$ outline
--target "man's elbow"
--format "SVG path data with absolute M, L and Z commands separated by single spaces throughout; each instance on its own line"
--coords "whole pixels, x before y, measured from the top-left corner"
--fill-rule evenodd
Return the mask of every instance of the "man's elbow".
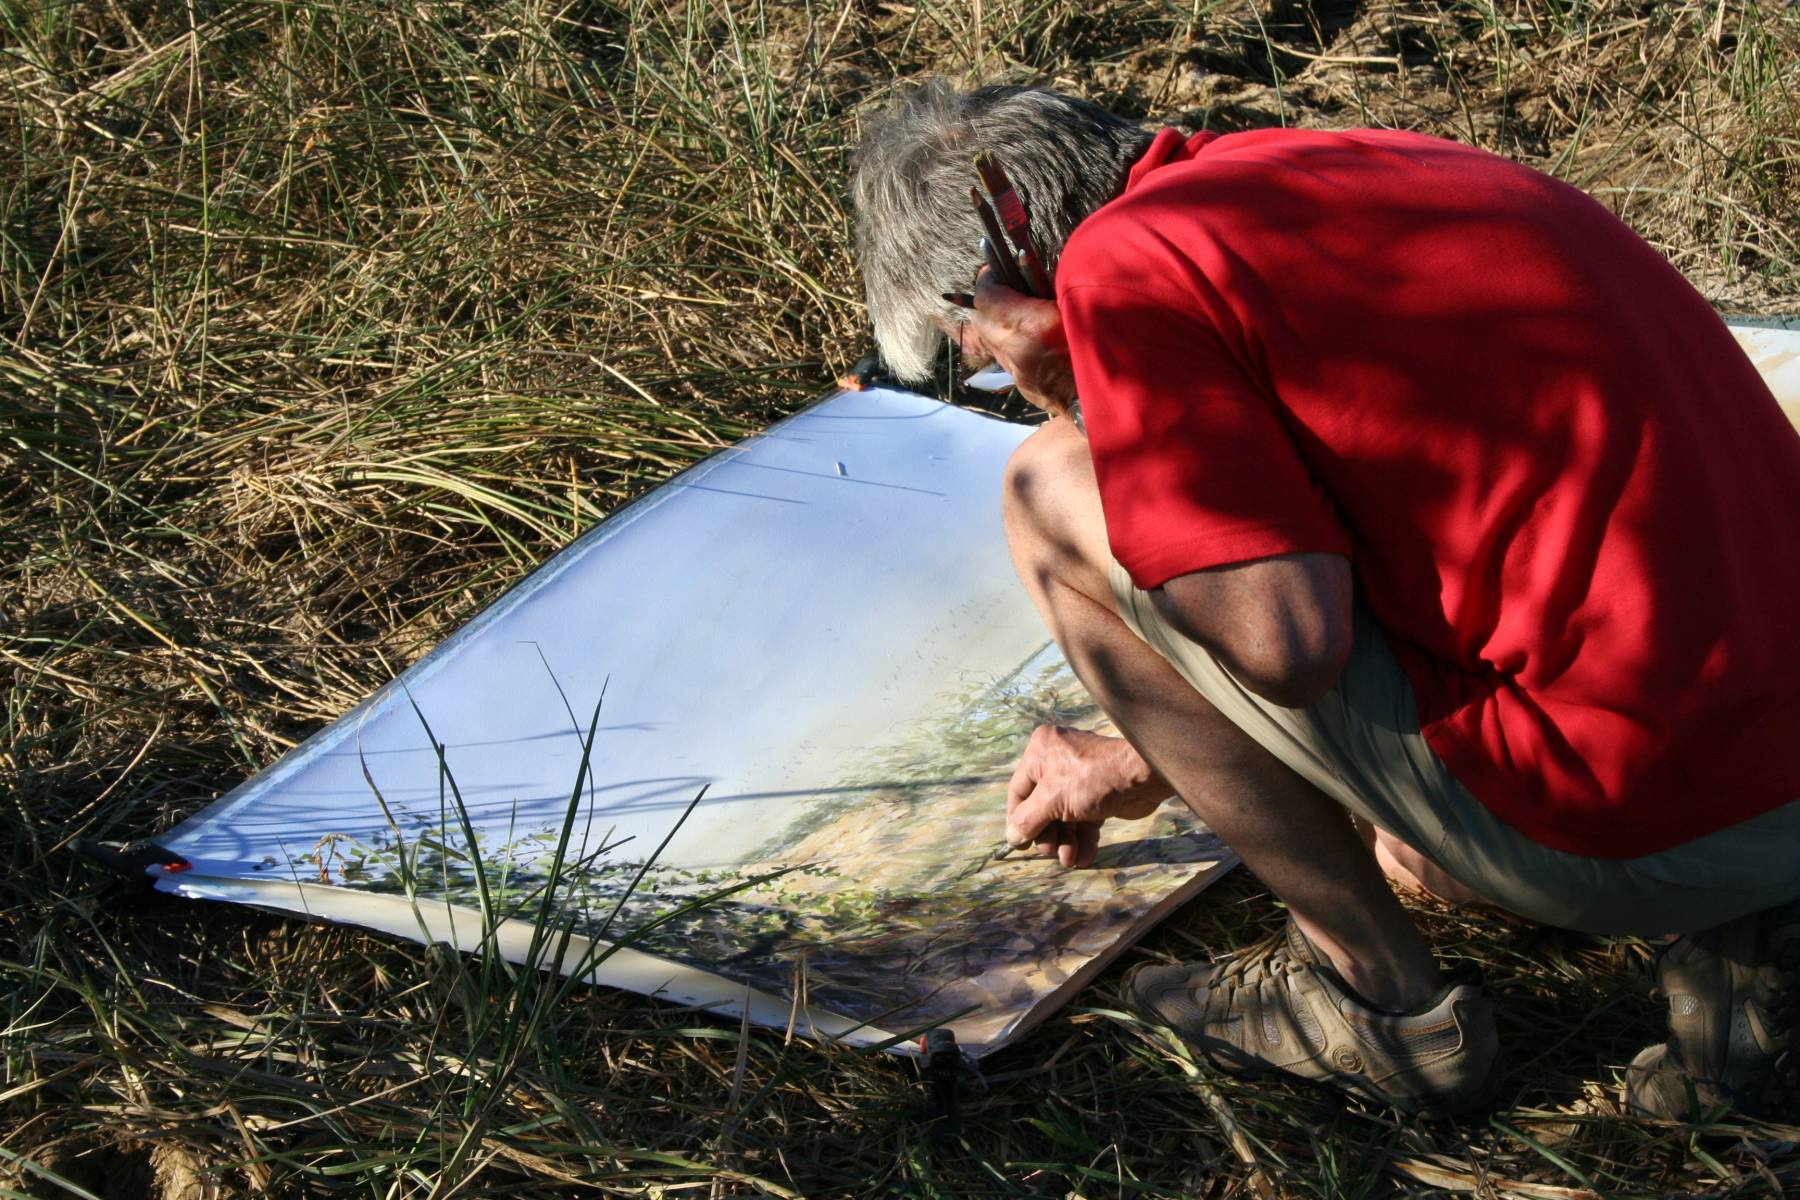
M 1222 655 L 1233 675 L 1249 692 L 1285 708 L 1307 708 L 1325 697 L 1336 684 L 1349 660 L 1352 640 L 1347 624 L 1327 621 L 1307 630 L 1290 628 L 1264 631 Z
M 1336 554 L 1308 553 L 1273 558 L 1175 577 L 1151 593 L 1156 608 L 1177 632 L 1208 649 L 1241 685 L 1258 697 L 1287 708 L 1304 708 L 1320 701 L 1336 684 L 1350 657 L 1353 638 L 1353 582 L 1347 558 Z

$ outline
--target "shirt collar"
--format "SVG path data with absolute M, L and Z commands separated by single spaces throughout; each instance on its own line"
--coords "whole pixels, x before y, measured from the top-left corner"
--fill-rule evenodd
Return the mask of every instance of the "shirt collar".
M 1214 131 L 1204 131 L 1189 136 L 1174 128 L 1166 127 L 1157 132 L 1150 146 L 1129 170 L 1124 190 L 1126 194 L 1143 183 L 1148 176 L 1161 167 L 1190 160 L 1221 135 Z

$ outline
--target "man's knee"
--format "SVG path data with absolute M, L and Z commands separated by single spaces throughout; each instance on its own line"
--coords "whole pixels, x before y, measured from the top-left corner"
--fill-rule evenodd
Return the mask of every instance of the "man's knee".
M 1002 501 L 1008 538 L 1019 551 L 1021 540 L 1066 541 L 1067 526 L 1076 508 L 1071 502 L 1077 489 L 1092 488 L 1092 469 L 1085 440 L 1069 420 L 1050 420 L 1020 444 L 1008 461 L 1003 478 Z
M 1085 437 L 1065 418 L 1046 423 L 1020 445 L 1009 460 L 1003 480 L 1003 510 L 1009 546 L 1023 582 L 1041 604 L 1044 591 L 1054 580 L 1108 606 L 1112 603 L 1107 573 L 1110 556 L 1097 488 Z

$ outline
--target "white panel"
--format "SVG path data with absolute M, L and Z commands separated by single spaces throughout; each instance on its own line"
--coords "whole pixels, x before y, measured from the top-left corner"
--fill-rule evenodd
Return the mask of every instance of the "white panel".
M 806 869 L 725 897 L 607 961 L 596 980 L 696 1002 L 750 1003 L 753 1020 L 786 1019 L 793 990 L 804 989 L 819 1030 L 862 1039 L 951 1017 L 971 1050 L 989 1050 L 1037 1019 L 1045 998 L 1078 985 L 1168 907 L 1217 877 L 1235 860 L 1188 813 L 1172 805 L 1147 826 L 1119 827 L 1096 870 L 1067 872 L 1035 856 L 988 861 L 1001 836 L 1009 765 L 1040 715 L 1093 724 L 1098 716 L 1050 643 L 1011 567 L 999 516 L 1003 463 L 1030 430 L 898 391 L 844 392 L 680 475 L 579 539 L 357 709 L 160 841 L 195 864 L 158 884 L 197 898 L 238 898 L 472 948 L 485 936 L 465 816 L 481 857 L 499 946 L 516 956 L 566 820 L 570 831 L 552 919 L 604 940 L 692 899 L 796 864 Z M 656 862 L 619 920 L 604 922 L 642 862 Z M 605 688 L 588 776 L 579 779 L 585 732 Z M 400 890 L 409 875 L 431 928 L 422 928 Z M 657 851 L 704 786 L 687 822 Z

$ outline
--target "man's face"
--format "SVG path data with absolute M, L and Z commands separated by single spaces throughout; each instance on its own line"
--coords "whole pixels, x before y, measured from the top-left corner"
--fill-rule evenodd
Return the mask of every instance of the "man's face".
M 977 278 L 973 311 L 940 317 L 939 326 L 958 346 L 971 365 L 979 367 L 993 362 L 1009 373 L 1021 395 L 1053 415 L 1071 412 L 1076 401 L 1076 389 L 1068 344 L 1056 302 L 1023 294 L 998 283 L 990 270 L 984 269 Z M 967 320 L 955 320 L 957 315 L 966 315 Z
M 982 369 L 994 363 L 995 359 L 969 321 L 940 316 L 935 319 L 938 327 L 959 350 L 965 367 L 972 372 Z

